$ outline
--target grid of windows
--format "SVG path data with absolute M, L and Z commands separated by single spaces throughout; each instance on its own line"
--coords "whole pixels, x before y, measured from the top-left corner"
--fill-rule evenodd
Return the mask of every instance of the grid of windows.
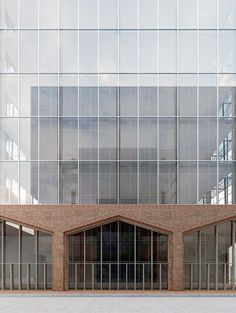
M 0 203 L 18 203 L 22 204 L 49 203 L 173 203 L 235 203 L 235 93 L 236 67 L 236 4 L 234 0 L 43 0 L 1 0 L 0 5 L 0 175 Z

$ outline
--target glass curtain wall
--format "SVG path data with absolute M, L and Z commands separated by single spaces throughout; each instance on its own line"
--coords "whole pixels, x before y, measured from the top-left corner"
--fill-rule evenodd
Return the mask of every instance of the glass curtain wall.
M 235 204 L 235 144 L 236 32 L 236 4 L 233 0 L 47 0 L 1 0 L 0 9 L 0 204 L 73 204 L 126 203 L 143 204 Z
M 2 290 L 7 289 L 52 289 L 52 267 L 51 263 L 52 259 L 52 237 L 47 233 L 23 226 L 7 221 L 0 220 L 0 287 Z
M 230 222 L 223 223 L 200 230 L 185 236 L 185 289 L 235 289 L 236 283 L 235 269 L 236 265 L 235 256 L 236 247 L 235 242 L 236 237 L 235 226 L 235 221 L 228 221 Z
M 69 236 L 69 289 L 167 289 L 168 285 L 168 236 L 130 224 L 120 221 L 117 221 L 80 232 Z

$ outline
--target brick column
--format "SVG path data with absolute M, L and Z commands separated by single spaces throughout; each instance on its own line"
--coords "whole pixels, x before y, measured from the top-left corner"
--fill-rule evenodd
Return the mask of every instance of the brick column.
M 62 232 L 56 232 L 53 234 L 52 243 L 52 289 L 56 291 L 61 291 L 65 290 L 65 246 L 64 233 Z
M 172 243 L 172 276 L 171 274 L 172 280 L 172 285 L 170 289 L 176 291 L 184 290 L 184 248 L 183 233 L 179 232 L 173 232 Z

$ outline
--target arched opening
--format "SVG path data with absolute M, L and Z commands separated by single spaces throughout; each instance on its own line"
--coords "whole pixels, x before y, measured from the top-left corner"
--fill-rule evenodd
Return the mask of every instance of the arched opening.
M 69 254 L 68 283 L 70 289 L 128 289 L 132 290 L 139 289 L 168 289 L 168 236 L 151 230 L 121 221 L 115 221 L 109 223 L 85 230 L 69 236 Z

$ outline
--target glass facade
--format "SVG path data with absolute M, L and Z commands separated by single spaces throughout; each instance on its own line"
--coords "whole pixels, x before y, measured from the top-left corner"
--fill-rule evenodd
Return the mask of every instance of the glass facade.
M 50 234 L 20 225 L 7 221 L 0 220 L 0 287 L 2 290 L 7 289 L 48 289 L 52 288 L 52 264 L 51 266 L 52 258 L 52 237 Z
M 235 270 L 236 266 L 235 255 L 236 248 L 235 241 L 236 237 L 235 226 L 235 222 L 234 220 L 203 229 L 189 234 L 185 236 L 185 289 L 235 289 L 236 281 L 236 274 Z
M 0 7 L 0 204 L 101 204 L 106 203 L 147 204 L 235 204 L 235 143 L 236 31 L 236 5 L 234 0 L 70 0 L 1 0 Z
M 73 289 L 167 289 L 168 285 L 168 236 L 153 231 L 120 221 L 116 221 L 74 234 L 69 237 L 69 288 Z

